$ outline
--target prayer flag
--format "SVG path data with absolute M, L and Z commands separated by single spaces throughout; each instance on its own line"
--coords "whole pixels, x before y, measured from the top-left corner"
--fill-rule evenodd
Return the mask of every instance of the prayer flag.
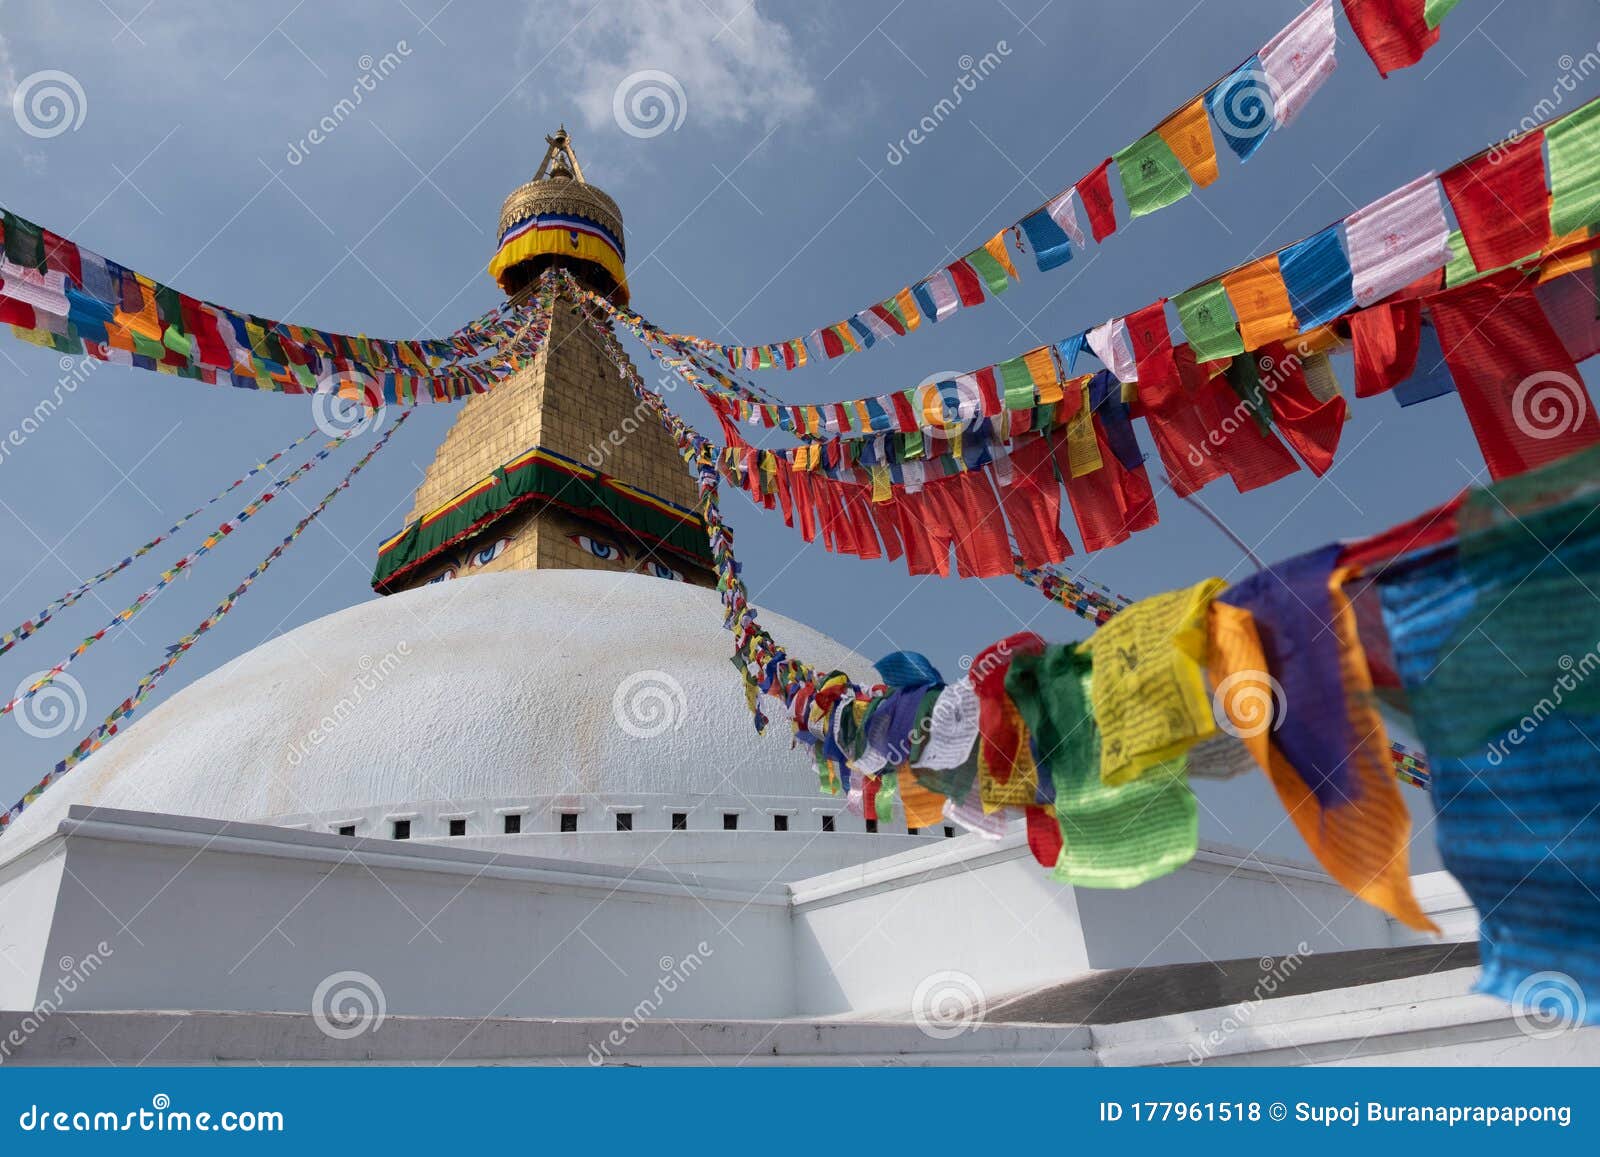
M 1148 134 L 1114 155 L 1124 195 L 1134 219 L 1165 207 L 1187 196 L 1193 189 L 1186 169 L 1158 130 Z
M 964 261 L 981 276 L 990 293 L 997 294 L 1005 292 L 1009 287 L 1009 280 L 1005 266 L 1000 263 L 986 247 L 980 247 L 965 255 Z
M 1291 306 L 1302 330 L 1326 324 L 1354 309 L 1356 304 L 1352 282 L 1352 270 L 1340 242 L 1340 227 L 1336 225 L 1282 250 L 1279 256 L 1280 271 L 1287 289 Z
M 1088 214 L 1093 235 L 1098 244 L 1118 228 L 1109 184 L 1109 167 L 1112 162 L 1111 158 L 1107 158 L 1074 186 Z
M 1588 226 L 1600 220 L 1600 101 L 1593 101 L 1549 126 L 1544 134 L 1549 147 L 1551 188 L 1550 229 L 1552 236 L 1560 236 Z
M 1382 76 L 1387 77 L 1390 72 L 1415 64 L 1437 42 L 1439 34 L 1436 26 L 1430 26 L 1426 18 L 1425 0 L 1342 0 L 1344 11 L 1355 33 Z
M 1089 330 L 1086 339 L 1090 348 L 1106 367 L 1122 381 L 1129 382 L 1137 380 L 1137 367 L 1124 318 L 1115 318 Z
M 1431 172 L 1348 216 L 1345 223 L 1348 252 L 1357 304 L 1366 307 L 1413 282 L 1422 275 L 1444 267 L 1449 259 L 1449 227 L 1444 215 L 1439 182 Z
M 1218 178 L 1217 158 L 1208 119 L 1205 99 L 1202 95 L 1157 127 L 1157 131 L 1183 166 L 1188 176 L 1197 187 L 1205 188 Z
M 1078 218 L 1075 203 L 1078 199 L 1077 189 L 1073 186 L 1060 194 L 1047 205 L 1046 211 L 1054 222 L 1063 230 L 1077 248 L 1081 250 L 1086 247 L 1082 225 Z
M 1336 69 L 1336 39 L 1333 0 L 1316 0 L 1259 51 L 1259 58 L 1273 93 L 1276 124 L 1288 126 L 1302 107 Z
M 982 304 L 985 299 L 977 271 L 967 259 L 962 259 L 945 267 L 945 271 L 953 284 L 962 307 L 969 307 Z
M 1185 337 L 1199 361 L 1210 361 L 1243 353 L 1245 348 L 1240 336 L 1224 285 L 1219 279 L 1180 294 L 1173 300 Z
M 1461 164 L 1446 172 L 1441 179 L 1475 269 L 1495 270 L 1541 252 L 1549 235 L 1550 211 L 1544 160 L 1544 133 L 1537 130 L 1503 149 Z
M 1206 97 L 1207 106 L 1219 132 L 1241 161 L 1247 161 L 1266 138 L 1276 123 L 1274 108 L 1275 97 L 1260 59 L 1256 55 L 1215 86 Z
M 1246 349 L 1256 349 L 1273 341 L 1280 341 L 1298 334 L 1299 327 L 1280 272 L 1278 254 L 1271 254 L 1222 276 L 1221 280 L 1239 323 L 1241 339 Z
M 1072 250 L 1069 236 L 1046 210 L 1040 210 L 1023 219 L 1021 225 L 1035 256 L 1037 266 L 1042 273 L 1057 268 L 1071 260 Z

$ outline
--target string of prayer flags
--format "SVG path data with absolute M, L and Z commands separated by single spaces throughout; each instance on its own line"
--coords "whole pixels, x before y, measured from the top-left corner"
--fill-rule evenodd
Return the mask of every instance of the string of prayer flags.
M 30 619 L 0 637 L 0 655 L 4 654 L 21 641 L 36 633 L 59 611 L 73 605 L 94 586 L 110 579 L 177 532 L 188 522 L 276 461 L 319 432 L 314 428 L 255 466 L 205 503 L 176 520 L 173 525 L 116 563 L 81 583 L 76 587 L 51 603 Z
M 194 563 L 235 532 L 239 527 L 341 446 L 358 431 L 358 427 L 343 433 L 294 470 L 277 480 L 237 514 L 220 525 L 203 540 L 200 545 L 180 558 L 130 604 L 115 614 L 108 623 L 79 643 L 65 658 L 43 672 L 0 708 L 0 716 L 11 713 L 17 706 L 50 684 L 74 661 L 114 629 L 130 621 L 177 577 L 189 573 Z
M 89 756 L 106 745 L 154 691 L 162 679 L 201 638 L 228 615 L 247 591 L 353 481 L 405 423 L 413 411 L 408 409 L 382 434 L 368 452 L 355 462 L 336 486 L 330 490 L 197 626 L 166 649 L 163 661 L 141 678 L 133 693 L 120 703 L 8 811 L 0 815 L 0 835 L 51 786 Z
M 1040 271 L 1058 268 L 1086 245 L 1075 207 L 1081 201 L 1096 243 L 1101 243 L 1119 228 L 1109 175 L 1114 162 L 1131 219 L 1155 212 L 1214 182 L 1219 174 L 1212 124 L 1241 163 L 1249 158 L 1272 131 L 1290 125 L 1336 69 L 1337 39 L 1333 0 L 1313 0 L 1242 64 L 1172 112 L 1156 126 L 961 260 L 903 290 L 932 321 L 942 320 L 954 309 L 982 304 L 985 284 L 990 294 L 1003 292 L 1017 276 L 1004 252 L 1003 235 L 1014 228 L 1027 237 Z M 1437 25 L 1452 5 L 1441 0 L 1344 0 L 1344 8 L 1364 45 L 1383 71 L 1414 62 L 1438 38 Z M 865 310 L 842 322 L 812 330 L 811 339 L 818 354 L 831 358 L 875 345 L 878 337 Z M 681 342 L 721 354 L 730 366 L 753 369 L 803 364 L 803 360 L 780 355 L 800 338 L 767 346 L 729 346 L 689 335 L 674 335 Z M 862 338 L 852 342 L 849 330 Z

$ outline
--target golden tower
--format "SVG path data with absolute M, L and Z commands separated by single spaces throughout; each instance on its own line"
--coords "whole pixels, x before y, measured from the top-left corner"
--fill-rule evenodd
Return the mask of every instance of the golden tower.
M 703 523 L 696 513 L 696 487 L 670 437 L 639 403 L 571 302 L 558 299 L 546 342 L 531 362 L 487 393 L 468 399 L 420 484 L 406 528 L 381 545 L 373 586 L 383 594 L 471 575 L 514 569 L 574 568 L 629 572 L 714 586 Z M 499 220 L 499 245 L 488 269 L 508 295 L 526 291 L 545 268 L 561 267 L 589 289 L 626 301 L 622 213 L 610 196 L 586 181 L 565 128 L 546 138 L 548 149 L 533 179 L 508 195 Z

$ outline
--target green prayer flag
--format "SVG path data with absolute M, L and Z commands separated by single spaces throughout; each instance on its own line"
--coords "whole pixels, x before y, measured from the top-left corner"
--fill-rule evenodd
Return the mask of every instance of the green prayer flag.
M 1551 184 L 1551 226 L 1553 235 L 1560 236 L 1600 221 L 1600 102 L 1594 102 L 1561 119 L 1547 128 L 1545 134 L 1548 149 Z
M 1245 350 L 1225 288 L 1220 280 L 1179 294 L 1174 300 L 1184 334 L 1198 361 L 1203 362 L 1244 354 Z
M 1451 288 L 1478 277 L 1478 272 L 1461 230 L 1454 230 L 1449 237 L 1450 257 L 1445 270 L 1445 287 Z
M 1035 387 L 1024 358 L 1017 357 L 998 364 L 995 368 L 1001 380 L 1006 410 L 1032 409 L 1035 399 Z
M 1133 218 L 1148 214 L 1180 200 L 1192 191 L 1192 185 L 1186 169 L 1159 132 L 1151 132 L 1114 156 L 1123 190 Z
M 1009 278 L 1003 266 L 985 249 L 981 247 L 963 257 L 981 276 L 990 292 L 996 294 L 1002 293 L 1009 288 Z
M 4 233 L 4 251 L 6 259 L 20 266 L 30 267 L 42 272 L 47 268 L 41 227 L 8 211 L 3 211 Z
M 1270 403 L 1261 382 L 1255 356 L 1234 357 L 1223 376 L 1230 387 L 1245 405 L 1260 432 L 1264 435 L 1270 434 L 1272 424 Z
M 176 326 L 168 325 L 163 334 L 163 344 L 172 351 L 186 358 L 192 358 L 194 350 L 192 340 Z
M 902 435 L 903 443 L 903 461 L 921 458 L 924 452 L 924 440 L 920 429 L 914 431 L 906 432 Z
M 1091 710 L 1092 658 L 1073 645 L 1046 647 L 1042 653 L 1016 655 L 1006 676 L 1005 687 L 1031 731 L 1039 751 L 1040 775 L 1050 774 L 1055 790 L 1055 810 L 1064 843 L 1054 878 L 1080 887 L 1131 888 L 1170 872 L 1193 859 L 1197 846 L 1197 807 L 1187 783 L 1185 758 L 1159 764 L 1128 784 L 1105 786 L 1100 777 L 1100 735 Z
M 1424 16 L 1427 27 L 1431 30 L 1439 27 L 1443 20 L 1461 0 L 1425 0 Z

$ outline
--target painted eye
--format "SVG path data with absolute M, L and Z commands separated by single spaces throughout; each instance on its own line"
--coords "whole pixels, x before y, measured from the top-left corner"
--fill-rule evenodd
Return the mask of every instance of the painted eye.
M 652 559 L 646 562 L 645 569 L 647 573 L 659 578 L 676 581 L 683 581 L 684 577 L 683 573 L 659 561 Z
M 503 554 L 509 547 L 512 541 L 511 537 L 502 537 L 492 543 L 472 552 L 468 559 L 468 565 L 475 568 L 487 565 Z
M 457 574 L 456 567 L 447 567 L 426 581 L 425 585 L 433 585 L 451 580 L 455 578 Z
M 621 561 L 622 553 L 619 547 L 607 541 L 595 539 L 587 535 L 581 534 L 571 534 L 568 538 L 582 549 L 597 558 L 607 561 Z

